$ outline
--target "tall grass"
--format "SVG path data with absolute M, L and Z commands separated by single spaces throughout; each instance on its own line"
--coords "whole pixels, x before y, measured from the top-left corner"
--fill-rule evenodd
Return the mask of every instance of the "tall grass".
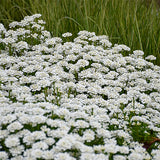
M 152 54 L 157 57 L 155 64 L 160 65 L 160 24 L 159 26 L 160 18 L 160 13 L 159 8 L 155 0 L 150 0 L 103 0 L 99 1 L 95 0 L 37 0 L 31 1 L 33 0 L 0 0 L 0 22 L 4 24 L 7 27 L 10 22 L 15 20 L 20 21 L 23 17 L 27 15 L 31 15 L 37 13 L 42 13 L 43 18 L 46 22 L 46 29 L 50 31 L 53 36 L 59 36 L 65 32 L 71 32 L 76 38 L 76 33 L 81 30 L 86 30 L 94 32 L 98 35 L 105 34 L 109 36 L 112 43 L 120 43 L 128 45 L 132 50 L 139 49 L 143 50 L 145 52 L 145 56 Z

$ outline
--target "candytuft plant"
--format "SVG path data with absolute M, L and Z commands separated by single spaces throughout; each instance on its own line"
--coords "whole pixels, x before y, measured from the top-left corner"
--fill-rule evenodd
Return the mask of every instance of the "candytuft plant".
M 72 34 L 68 32 L 63 34 L 62 37 L 53 37 L 43 26 L 45 22 L 40 19 L 40 14 L 34 15 L 25 17 L 21 22 L 13 22 L 9 25 L 10 29 L 6 30 L 2 23 L 0 26 L 0 159 L 35 159 L 74 160 L 79 159 L 84 160 L 101 159 L 127 159 L 131 160 L 136 159 L 153 159 L 158 160 L 160 153 L 159 147 L 160 131 L 160 125 L 159 121 L 160 113 L 160 67 L 155 65 L 151 61 L 156 58 L 152 56 L 143 59 L 144 52 L 140 50 L 136 50 L 132 52 L 128 46 L 121 44 L 112 44 L 106 35 L 98 36 L 93 32 L 89 32 L 84 30 L 79 32 L 77 37 L 70 42 Z M 128 56 L 123 55 L 124 52 L 128 52 Z

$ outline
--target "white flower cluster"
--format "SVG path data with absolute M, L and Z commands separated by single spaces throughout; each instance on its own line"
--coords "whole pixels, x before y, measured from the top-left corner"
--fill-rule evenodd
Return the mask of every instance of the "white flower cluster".
M 10 27 L 14 29 L 6 31 L 2 24 L 0 24 L 0 129 L 0 159 L 25 160 L 47 159 L 60 160 L 74 160 L 78 159 L 83 160 L 106 160 L 110 159 L 121 160 L 130 159 L 128 160 L 159 159 L 160 149 L 158 142 L 155 142 L 153 149 L 149 152 L 143 147 L 143 143 L 137 139 L 139 134 L 152 137 L 160 138 L 160 67 L 143 59 L 143 51 L 137 50 L 128 56 L 122 56 L 121 52 L 130 52 L 130 48 L 124 45 L 112 45 L 107 36 L 96 36 L 94 32 L 80 31 L 77 38 L 72 42 L 65 42 L 65 37 L 71 36 L 70 32 L 62 35 L 64 40 L 58 37 L 50 37 L 50 33 L 44 30 L 43 25 L 45 22 L 37 19 L 42 15 L 37 14 L 25 17 L 21 22 L 11 22 Z
M 33 45 L 39 44 L 43 42 L 45 41 L 43 40 L 50 38 L 51 35 L 49 31 L 44 30 L 44 26 L 45 22 L 42 20 L 38 20 L 41 16 L 41 14 L 36 14 L 31 16 L 27 16 L 20 22 L 11 22 L 9 26 L 10 28 L 7 32 L 6 30 L 3 25 L 4 24 L 0 24 L 0 42 L 4 49 L 9 52 L 9 55 L 19 55 L 17 56 L 24 54 L 24 50 L 32 50 Z M 41 46 L 42 48 L 46 46 Z M 4 38 L 1 38 L 2 37 Z M 43 49 L 42 50 L 43 52 Z

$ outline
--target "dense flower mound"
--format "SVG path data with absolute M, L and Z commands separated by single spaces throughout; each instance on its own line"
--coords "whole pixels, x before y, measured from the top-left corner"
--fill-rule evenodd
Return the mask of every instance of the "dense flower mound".
M 51 37 L 50 33 L 43 28 L 45 22 L 39 19 L 41 15 L 26 16 L 21 22 L 11 22 L 9 30 L 6 30 L 2 24 L 0 24 L 0 159 L 25 160 L 47 159 L 62 160 L 113 160 L 147 160 L 151 159 L 158 160 L 160 156 L 160 148 L 159 144 L 160 138 L 160 67 L 150 62 L 156 58 L 151 55 L 145 59 L 143 57 L 143 51 L 137 50 L 131 53 L 130 48 L 125 45 L 112 45 L 107 36 L 96 36 L 94 32 L 80 31 L 77 38 L 72 39 L 72 33 L 65 33 L 61 37 Z M 128 56 L 122 56 L 128 54 Z

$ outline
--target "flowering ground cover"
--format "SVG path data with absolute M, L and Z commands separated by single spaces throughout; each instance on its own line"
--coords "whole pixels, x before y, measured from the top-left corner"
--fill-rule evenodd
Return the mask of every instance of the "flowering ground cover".
M 10 30 L 6 30 L 2 24 L 0 24 L 0 159 L 25 160 L 47 159 L 62 160 L 123 160 L 127 159 L 132 160 L 159 160 L 160 154 L 160 67 L 155 65 L 151 61 L 156 59 L 151 55 L 145 58 L 143 56 L 143 51 L 137 50 L 131 52 L 129 47 L 125 45 L 112 44 L 106 35 L 96 36 L 94 32 L 82 31 L 79 32 L 77 38 L 72 39 L 72 33 L 65 33 L 61 37 L 51 37 L 50 33 L 44 29 L 45 22 L 40 19 L 41 14 L 34 15 L 25 17 L 21 22 L 14 22 L 10 23 Z M 129 56 L 123 56 L 126 52 Z

